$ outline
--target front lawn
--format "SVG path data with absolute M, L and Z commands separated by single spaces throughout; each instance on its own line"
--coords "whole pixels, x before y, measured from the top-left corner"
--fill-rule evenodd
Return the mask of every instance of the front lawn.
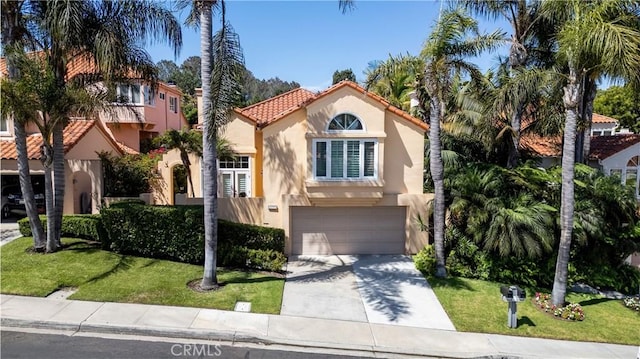
M 280 310 L 284 283 L 284 279 L 260 273 L 222 269 L 218 271 L 218 280 L 226 285 L 214 292 L 202 293 L 194 292 L 186 286 L 189 281 L 202 277 L 203 268 L 200 266 L 168 261 L 121 255 L 102 250 L 97 246 L 78 239 L 63 238 L 63 244 L 68 248 L 57 253 L 44 255 L 26 251 L 32 246 L 32 238 L 26 237 L 4 245 L 1 250 L 1 271 L 0 288 L 2 293 L 43 297 L 61 287 L 75 287 L 79 290 L 68 299 L 184 306 L 233 310 L 236 301 L 247 301 L 252 303 L 252 312 L 278 314 Z
M 461 278 L 438 279 L 433 277 L 428 277 L 429 283 L 458 331 L 478 332 L 581 341 L 588 341 L 634 345 L 640 345 L 640 315 L 622 305 L 620 300 L 611 300 L 595 295 L 571 293 L 567 296 L 567 301 L 579 303 L 587 314 L 583 322 L 562 321 L 540 311 L 530 302 L 535 293 L 528 288 L 526 301 L 518 303 L 518 328 L 512 329 L 507 327 L 507 304 L 501 300 L 499 283 Z

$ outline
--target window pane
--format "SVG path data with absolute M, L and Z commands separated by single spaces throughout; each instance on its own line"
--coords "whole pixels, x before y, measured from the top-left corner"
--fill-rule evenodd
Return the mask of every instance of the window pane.
M 375 142 L 364 142 L 364 172 L 363 176 L 370 177 L 374 176 L 375 164 L 374 160 L 375 154 Z
M 343 141 L 331 141 L 331 178 L 339 178 L 344 177 L 344 156 Z
M 243 168 L 245 169 L 249 168 L 249 157 L 247 156 L 243 156 L 239 157 L 239 168 Z
M 131 103 L 137 104 L 141 103 L 140 94 L 140 86 L 138 85 L 131 85 Z
M 626 174 L 626 185 L 631 186 L 634 188 L 635 188 L 636 184 L 637 174 L 637 170 L 635 169 L 627 169 Z
M 130 99 L 129 90 L 129 86 L 125 84 L 121 84 L 120 86 L 119 84 L 119 97 L 118 101 L 128 102 L 132 101 Z
M 0 116 L 0 132 L 8 132 L 8 119 L 4 116 Z
M 360 161 L 359 150 L 360 141 L 347 141 L 347 177 L 351 178 L 356 177 L 356 178 L 360 176 L 359 169 L 360 165 Z
M 232 179 L 232 175 L 229 173 L 223 173 L 222 175 L 222 179 L 223 197 L 232 197 L 233 195 L 233 189 L 232 191 L 233 186 Z
M 247 190 L 247 175 L 244 173 L 238 173 L 237 177 L 238 181 L 237 185 L 238 195 L 242 196 L 241 193 L 242 193 L 246 194 L 243 196 L 246 196 Z
M 316 145 L 315 163 L 316 171 L 316 177 L 326 177 L 326 170 L 327 152 L 326 148 L 327 144 L 326 142 L 317 142 Z

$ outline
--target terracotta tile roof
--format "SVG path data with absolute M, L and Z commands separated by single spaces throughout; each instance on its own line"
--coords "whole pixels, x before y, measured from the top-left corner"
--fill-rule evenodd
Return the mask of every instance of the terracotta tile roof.
M 115 141 L 118 146 L 122 151 L 123 153 L 128 154 L 139 154 L 141 153 L 132 148 L 119 141 Z
M 605 159 L 627 148 L 640 142 L 640 134 L 617 134 L 619 135 L 607 136 L 596 136 L 591 138 L 590 154 L 589 158 L 595 160 L 600 160 Z
M 298 88 L 244 108 L 235 111 L 254 121 L 260 126 L 265 126 L 302 107 L 303 104 L 310 99 L 314 98 L 315 94 L 303 88 Z
M 79 56 L 74 58 L 67 63 L 67 79 L 71 78 L 79 74 L 97 74 L 98 72 L 95 65 L 92 60 L 90 56 Z M 6 61 L 4 57 L 0 58 L 0 72 L 3 76 L 7 76 L 8 72 L 7 71 Z M 41 51 L 37 51 L 39 52 L 31 53 L 28 55 L 34 54 L 34 55 L 42 58 L 45 54 Z
M 593 112 L 592 119 L 592 123 L 617 123 L 618 121 L 616 119 L 602 115 L 594 113 Z
M 544 137 L 531 133 L 527 133 L 522 136 L 520 140 L 520 149 L 529 152 L 534 156 L 547 157 L 559 157 L 562 152 L 562 144 L 563 140 L 561 135 Z
M 299 88 L 241 109 L 237 109 L 234 111 L 256 122 L 261 127 L 268 125 L 303 107 L 344 87 L 350 87 L 363 94 L 379 102 L 391 112 L 417 125 L 426 131 L 429 128 L 427 124 L 412 116 L 400 109 L 392 105 L 382 97 L 367 91 L 363 88 L 355 83 L 350 81 L 342 81 L 319 93 L 315 94 L 305 89 Z
M 66 153 L 72 148 L 95 126 L 102 127 L 97 120 L 71 120 L 64 130 L 63 140 L 64 146 L 64 152 Z M 43 142 L 41 134 L 33 134 L 27 136 L 27 148 L 28 158 L 34 160 L 40 158 L 40 147 L 42 146 Z M 0 147 L 1 159 L 6 160 L 17 160 L 17 153 L 15 139 L 0 141 Z M 109 136 L 110 140 L 116 142 Z

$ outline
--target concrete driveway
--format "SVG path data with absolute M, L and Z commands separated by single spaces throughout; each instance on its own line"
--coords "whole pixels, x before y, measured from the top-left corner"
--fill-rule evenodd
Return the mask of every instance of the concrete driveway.
M 397 325 L 425 328 L 451 330 L 455 329 L 429 285 L 420 272 L 416 270 L 410 257 L 402 255 L 362 255 L 358 256 L 336 255 L 332 256 L 301 256 L 290 258 L 288 265 L 281 314 L 295 316 Z

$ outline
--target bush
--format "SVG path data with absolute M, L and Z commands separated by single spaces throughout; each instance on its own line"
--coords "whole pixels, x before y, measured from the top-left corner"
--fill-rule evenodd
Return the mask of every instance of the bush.
M 204 261 L 204 214 L 202 206 L 148 206 L 135 203 L 122 203 L 101 210 L 104 225 L 108 230 L 108 240 L 111 250 L 119 253 L 137 255 L 161 259 L 166 259 L 201 265 Z M 280 271 L 284 263 L 284 231 L 280 229 L 241 224 L 219 220 L 218 227 L 218 253 L 217 258 L 219 266 L 248 267 L 267 270 Z
M 436 266 L 435 251 L 432 245 L 426 245 L 423 249 L 418 252 L 414 257 L 415 267 L 421 272 L 426 275 L 430 275 L 435 273 Z
M 101 216 L 97 214 L 90 214 L 86 215 L 63 215 L 62 221 L 61 232 L 62 236 L 78 238 L 102 242 L 107 238 L 106 233 L 102 225 Z M 23 218 L 18 221 L 20 231 L 23 236 L 32 236 L 32 232 L 29 223 L 28 218 Z M 46 232 L 47 219 L 45 215 L 41 215 L 40 219 Z

